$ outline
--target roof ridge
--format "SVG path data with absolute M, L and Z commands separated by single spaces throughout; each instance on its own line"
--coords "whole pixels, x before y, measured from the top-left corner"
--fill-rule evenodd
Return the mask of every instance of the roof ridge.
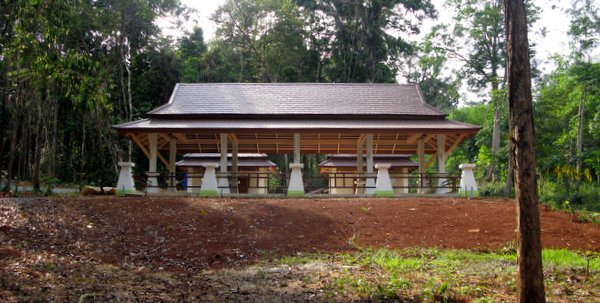
M 199 86 L 222 85 L 238 85 L 261 86 L 267 86 L 271 85 L 276 86 L 284 86 L 307 85 L 326 85 L 349 86 L 412 86 L 412 83 L 341 83 L 319 82 L 263 82 L 259 83 L 229 82 L 212 82 L 208 83 L 177 83 L 177 85 L 184 86 Z

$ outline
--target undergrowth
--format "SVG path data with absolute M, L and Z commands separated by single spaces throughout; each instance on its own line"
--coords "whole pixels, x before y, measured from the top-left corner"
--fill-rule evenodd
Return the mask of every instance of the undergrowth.
M 416 248 L 399 250 L 360 248 L 356 253 L 337 254 L 333 260 L 342 265 L 344 269 L 333 278 L 326 286 L 326 295 L 333 300 L 370 300 L 412 302 L 506 302 L 515 301 L 517 256 L 513 249 L 508 249 L 496 252 L 481 252 L 466 250 L 455 250 L 428 248 Z M 564 249 L 549 249 L 543 251 L 544 271 L 548 298 L 560 302 L 578 301 L 584 302 L 593 297 L 594 290 L 600 289 L 600 259 L 597 252 L 577 252 Z M 281 263 L 306 263 L 319 258 L 318 256 L 281 258 Z

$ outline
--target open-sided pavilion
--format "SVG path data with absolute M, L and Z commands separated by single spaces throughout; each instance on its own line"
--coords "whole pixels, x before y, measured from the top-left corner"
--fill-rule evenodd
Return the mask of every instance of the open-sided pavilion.
M 287 194 L 293 196 L 304 195 L 300 158 L 300 154 L 357 154 L 357 172 L 361 174 L 367 194 L 389 195 L 391 191 L 385 163 L 373 166 L 373 154 L 418 154 L 419 174 L 425 173 L 426 168 L 436 162 L 438 174 L 445 174 L 445 159 L 462 142 L 477 133 L 480 127 L 446 119 L 446 114 L 427 104 L 417 84 L 333 84 L 311 83 L 269 83 L 259 84 L 237 83 L 208 83 L 204 84 L 177 84 L 169 102 L 149 112 L 147 118 L 114 126 L 120 135 L 132 140 L 149 158 L 148 172 L 150 188 L 157 183 L 157 161 L 163 162 L 171 173 L 175 173 L 176 153 L 221 153 L 220 175 L 215 173 L 216 166 L 207 164 L 202 184 L 201 195 L 229 194 L 236 186 L 230 187 L 227 175 L 227 154 L 232 153 L 233 176 L 237 170 L 237 153 L 293 154 L 292 168 Z M 133 185 L 121 180 L 119 188 L 130 189 Z

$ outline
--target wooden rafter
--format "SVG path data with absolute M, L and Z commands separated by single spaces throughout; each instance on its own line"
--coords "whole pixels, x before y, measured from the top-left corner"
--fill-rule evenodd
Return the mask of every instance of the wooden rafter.
M 413 144 L 424 134 L 418 133 L 417 134 L 413 134 L 409 135 L 406 142 L 409 144 Z
M 257 133 L 253 134 L 255 135 L 256 143 L 257 152 L 260 153 L 260 147 L 258 141 L 258 137 Z
M 446 158 L 453 152 L 462 141 L 465 137 L 466 136 L 462 134 L 458 136 L 454 142 L 451 147 L 446 150 L 444 156 Z
M 428 134 L 430 135 L 425 136 L 424 140 L 425 144 L 426 144 L 435 149 L 438 147 L 434 144 L 430 143 L 430 141 L 437 135 L 433 134 Z
M 396 134 L 396 138 L 392 148 L 392 153 L 391 151 L 392 155 L 395 151 L 398 139 L 399 139 L 399 134 Z
M 142 143 L 140 139 L 140 138 L 137 137 L 137 135 L 132 133 L 131 135 L 130 133 L 130 137 L 135 144 L 139 147 L 141 151 L 145 154 L 147 158 L 150 158 L 150 154 L 147 148 Z
M 174 133 L 176 134 L 171 134 L 176 138 L 183 143 L 188 143 L 188 139 L 186 135 L 184 134 L 178 133 Z
M 321 142 L 320 138 L 320 134 L 321 133 L 317 134 L 318 148 L 317 148 L 318 150 L 319 155 L 321 152 L 321 146 L 320 142 Z

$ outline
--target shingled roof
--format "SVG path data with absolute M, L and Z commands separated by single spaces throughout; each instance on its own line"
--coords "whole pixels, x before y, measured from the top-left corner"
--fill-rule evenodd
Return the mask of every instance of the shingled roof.
M 158 133 L 158 151 L 169 151 L 171 139 L 175 139 L 177 152 L 220 152 L 221 136 L 227 134 L 237 143 L 239 152 L 290 153 L 294 145 L 294 134 L 301 134 L 301 151 L 308 153 L 332 153 L 355 152 L 358 143 L 364 142 L 366 134 L 373 134 L 374 154 L 391 153 L 417 153 L 419 138 L 425 141 L 424 152 L 433 155 L 437 150 L 436 135 L 443 134 L 447 136 L 444 141 L 445 149 L 450 151 L 463 141 L 476 134 L 480 127 L 447 119 L 445 114 L 426 103 L 417 84 L 335 84 L 313 83 L 205 83 L 201 84 L 177 84 L 169 102 L 149 112 L 147 118 L 113 126 L 120 134 L 133 140 L 145 153 L 149 155 L 151 133 Z
M 175 88 L 169 103 L 149 112 L 149 116 L 155 118 L 162 118 L 216 116 L 251 116 L 255 117 L 274 116 L 338 116 L 356 115 L 361 116 L 396 116 L 425 117 L 432 119 L 443 119 L 445 114 L 426 103 L 417 84 L 346 84 L 312 83 L 200 83 L 196 84 L 178 84 Z

